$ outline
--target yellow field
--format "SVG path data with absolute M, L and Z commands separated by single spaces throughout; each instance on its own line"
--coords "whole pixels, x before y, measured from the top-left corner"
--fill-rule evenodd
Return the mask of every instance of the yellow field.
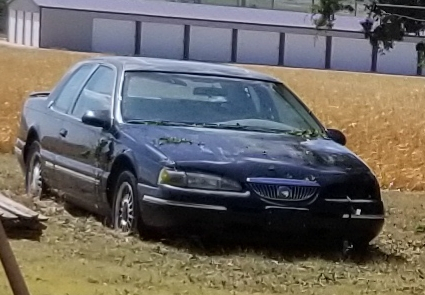
M 425 190 L 425 156 L 425 78 L 404 77 L 293 69 L 253 66 L 246 66 L 272 74 L 284 81 L 298 93 L 318 117 L 329 127 L 338 128 L 344 132 L 348 139 L 348 146 L 368 163 L 377 175 L 384 188 L 419 190 Z M 24 98 L 31 91 L 50 89 L 71 64 L 90 55 L 46 50 L 33 50 L 0 46 L 0 124 L 0 152 L 10 152 L 14 143 L 19 113 Z

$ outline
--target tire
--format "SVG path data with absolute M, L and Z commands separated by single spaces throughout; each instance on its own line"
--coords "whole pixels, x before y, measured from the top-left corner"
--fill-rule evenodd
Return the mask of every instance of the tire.
M 138 201 L 137 183 L 136 178 L 132 172 L 124 170 L 118 176 L 115 182 L 113 193 L 112 216 L 111 215 L 113 229 L 125 234 L 136 234 L 143 235 L 143 227 Z
M 35 141 L 30 145 L 28 151 L 26 164 L 25 179 L 25 184 L 26 194 L 34 198 L 39 198 L 48 192 L 48 188 L 42 176 L 42 167 L 40 151 L 40 146 L 39 142 Z
M 354 253 L 362 254 L 368 252 L 369 248 L 370 250 L 370 245 L 371 239 L 365 238 L 363 239 L 359 239 L 354 241 L 353 243 L 353 247 Z

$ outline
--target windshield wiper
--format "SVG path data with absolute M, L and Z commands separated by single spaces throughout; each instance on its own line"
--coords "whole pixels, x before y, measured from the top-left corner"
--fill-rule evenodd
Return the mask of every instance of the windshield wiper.
M 202 124 L 203 127 L 210 128 L 228 129 L 233 130 L 255 131 L 258 132 L 279 133 L 296 136 L 300 136 L 306 138 L 313 138 L 318 137 L 323 135 L 319 130 L 311 129 L 302 129 L 288 130 L 275 128 L 271 128 L 255 126 L 250 126 L 235 124 L 237 125 L 222 124 L 217 123 L 213 124 Z
M 274 128 L 270 128 L 254 126 L 249 126 L 237 124 L 235 125 L 226 124 L 214 123 L 204 123 L 206 124 L 201 124 L 202 127 L 209 128 L 225 129 L 234 130 L 255 131 L 260 132 L 281 133 L 285 133 L 289 131 L 289 130 L 278 129 Z
M 237 124 L 235 125 L 224 124 L 214 123 L 207 123 L 185 122 L 179 122 L 163 120 L 129 120 L 125 123 L 136 124 L 154 125 L 161 126 L 178 126 L 189 127 L 212 128 L 220 129 L 239 130 L 252 131 L 271 132 L 275 133 L 282 132 L 286 132 L 286 130 L 274 129 L 258 127 L 246 126 Z
M 179 122 L 163 120 L 129 120 L 125 122 L 131 124 L 142 124 L 149 125 L 168 126 L 194 126 L 194 124 L 193 123 Z
M 288 130 L 272 128 L 261 127 L 255 126 L 249 126 L 237 124 L 233 125 L 229 124 L 211 123 L 182 122 L 178 122 L 165 120 L 130 120 L 125 123 L 136 124 L 141 124 L 163 126 L 175 126 L 190 127 L 213 128 L 217 129 L 238 130 L 274 133 L 279 133 L 303 137 L 308 138 L 312 138 L 317 137 L 322 135 L 319 130 L 309 129 L 302 129 Z

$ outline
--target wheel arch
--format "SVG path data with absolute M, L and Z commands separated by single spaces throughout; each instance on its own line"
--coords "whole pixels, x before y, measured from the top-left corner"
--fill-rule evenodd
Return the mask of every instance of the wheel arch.
M 23 152 L 23 157 L 24 163 L 27 163 L 27 158 L 29 149 L 32 143 L 36 141 L 40 141 L 38 132 L 37 131 L 35 127 L 30 127 L 26 140 L 25 145 Z
M 112 209 L 113 194 L 114 186 L 118 176 L 122 171 L 127 170 L 133 173 L 136 178 L 138 177 L 137 170 L 132 159 L 129 155 L 124 153 L 117 156 L 113 162 L 110 171 L 109 175 L 106 182 L 106 195 L 108 204 Z

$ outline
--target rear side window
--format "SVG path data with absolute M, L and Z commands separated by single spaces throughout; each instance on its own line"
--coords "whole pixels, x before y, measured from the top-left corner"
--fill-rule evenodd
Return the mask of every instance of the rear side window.
M 75 118 L 81 119 L 84 113 L 89 110 L 93 111 L 102 110 L 111 110 L 111 101 L 113 93 L 115 83 L 115 73 L 113 69 L 101 65 L 91 77 L 81 92 L 73 110 L 72 114 Z
M 54 109 L 61 112 L 67 112 L 71 105 L 78 95 L 83 85 L 83 84 L 91 73 L 95 65 L 91 64 L 84 64 L 74 72 L 68 80 L 62 87 L 56 99 L 53 104 Z

